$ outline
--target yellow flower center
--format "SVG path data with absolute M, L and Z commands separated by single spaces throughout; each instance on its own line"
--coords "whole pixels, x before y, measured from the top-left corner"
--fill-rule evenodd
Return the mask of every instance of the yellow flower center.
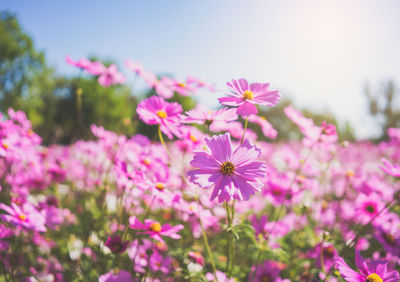
M 366 209 L 366 211 L 372 214 L 372 213 L 376 213 L 374 212 L 376 211 L 374 206 L 372 204 L 368 204 L 365 209 Z
M 164 184 L 158 182 L 158 184 L 157 182 L 155 186 L 156 188 L 157 189 L 160 191 L 163 191 L 165 187 Z
M 2 146 L 4 149 L 8 149 L 9 146 L 5 143 L 3 143 Z
M 395 245 L 396 241 L 394 236 L 393 235 L 389 233 L 385 233 L 383 236 L 386 242 L 390 244 L 391 245 Z
M 179 82 L 177 85 L 180 87 L 185 88 L 186 86 L 186 84 L 182 82 Z
M 18 215 L 18 218 L 22 221 L 26 221 L 27 220 L 27 216 L 24 214 L 22 213 Z
M 162 119 L 166 118 L 167 117 L 167 113 L 163 110 L 158 110 L 156 114 Z
M 273 281 L 268 274 L 266 274 L 261 277 L 261 282 L 272 282 Z
M 368 274 L 366 281 L 367 282 L 383 282 L 383 280 L 378 274 L 374 273 L 373 273 L 369 275 Z
M 190 139 L 195 143 L 197 143 L 197 141 L 198 141 L 196 137 L 191 134 L 190 135 Z
M 232 175 L 234 172 L 235 168 L 234 164 L 228 161 L 225 162 L 221 165 L 220 170 L 223 173 L 221 174 L 228 175 Z
M 243 96 L 244 100 L 252 100 L 253 98 L 253 92 L 249 90 L 245 90 L 247 91 L 244 91 Z
M 147 158 L 143 160 L 143 163 L 146 165 L 150 165 L 151 162 L 147 159 Z
M 149 229 L 152 231 L 156 232 L 160 232 L 161 230 L 161 224 L 158 222 L 153 222 L 152 224 L 151 222 Z
M 323 210 L 326 210 L 328 207 L 328 202 L 324 201 L 322 201 L 321 206 Z
M 346 176 L 349 177 L 353 177 L 354 175 L 354 171 L 352 170 L 347 170 L 346 172 Z

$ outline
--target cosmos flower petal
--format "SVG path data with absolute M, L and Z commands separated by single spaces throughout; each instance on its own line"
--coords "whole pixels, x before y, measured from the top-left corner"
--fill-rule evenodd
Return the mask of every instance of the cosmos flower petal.
M 146 224 L 144 224 L 138 220 L 135 216 L 131 216 L 129 219 L 130 226 L 129 224 L 129 226 L 134 229 L 141 229 L 145 230 L 149 228 L 148 227 Z
M 222 163 L 226 161 L 230 160 L 231 156 L 232 148 L 230 134 L 228 133 L 223 134 L 225 135 L 219 135 L 212 138 L 206 138 L 206 143 L 209 148 L 210 148 L 212 156 L 217 160 L 221 162 Z
M 234 97 L 222 97 L 218 99 L 219 101 L 222 105 L 231 106 L 237 106 L 243 103 L 243 99 L 242 98 Z
M 269 84 L 270 83 L 254 83 L 250 84 L 250 89 L 253 93 L 266 92 L 268 90 Z
M 240 97 L 243 92 L 240 87 L 239 82 L 238 84 L 237 80 L 232 79 L 232 81 L 227 83 L 227 86 L 231 89 L 234 94 L 235 92 L 235 96 L 239 94 Z
M 188 172 L 187 175 L 190 176 L 190 181 L 193 183 L 205 188 L 207 188 L 211 187 L 214 183 L 212 180 L 212 178 L 215 174 L 215 170 L 196 169 Z
M 385 273 L 381 276 L 382 278 L 385 282 L 396 282 L 400 281 L 400 276 L 398 271 L 390 271 Z
M 365 280 L 365 276 L 355 271 L 349 267 L 341 257 L 337 257 L 335 261 L 335 266 L 338 270 L 343 278 L 347 281 L 360 282 L 364 282 Z
M 265 175 L 266 170 L 266 166 L 264 162 L 260 161 L 253 161 L 255 162 L 248 163 L 236 168 L 235 173 L 246 179 L 263 178 Z
M 256 106 L 253 104 L 247 101 L 244 102 L 244 103 L 240 105 L 237 109 L 237 114 L 242 116 L 245 117 L 249 116 L 253 114 L 257 114 L 258 111 Z
M 274 106 L 278 103 L 280 99 L 280 95 L 279 91 L 269 91 L 267 92 L 254 95 L 254 97 L 253 101 L 258 104 L 269 106 Z
M 241 146 L 240 146 L 233 152 L 231 160 L 235 165 L 236 166 L 241 166 L 241 165 L 252 161 L 256 159 L 260 156 L 261 152 L 260 148 L 259 150 L 255 145 L 252 145 L 248 139 L 246 139 Z
M 240 200 L 245 200 L 245 201 L 249 200 L 250 196 L 254 195 L 256 191 L 259 191 L 259 189 L 256 189 L 256 187 L 248 182 L 242 178 L 237 176 L 233 176 L 232 178 L 234 183 L 236 187 L 240 187 L 241 188 L 237 190 L 238 194 Z
M 355 263 L 357 267 L 361 272 L 362 273 L 367 276 L 369 274 L 368 271 L 368 267 L 366 262 L 362 256 L 361 255 L 359 251 L 356 251 L 355 254 Z
M 249 90 L 249 86 L 247 80 L 243 78 L 242 78 L 238 80 L 240 87 L 242 91 L 243 92 L 247 90 Z
M 194 156 L 192 162 L 191 160 L 190 165 L 196 168 L 209 169 L 219 169 L 220 165 L 213 157 L 208 154 L 204 152 L 197 152 Z

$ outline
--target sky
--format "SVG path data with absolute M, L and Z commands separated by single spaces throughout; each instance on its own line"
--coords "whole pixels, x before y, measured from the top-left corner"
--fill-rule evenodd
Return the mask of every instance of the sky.
M 91 55 L 116 60 L 121 66 L 126 58 L 141 61 L 147 69 L 160 73 L 168 73 L 183 79 L 189 74 L 215 84 L 224 90 L 227 80 L 243 77 L 253 82 L 269 82 L 271 88 L 280 90 L 283 97 L 290 97 L 298 108 L 306 107 L 318 111 L 330 111 L 338 117 L 339 121 L 350 121 L 360 138 L 377 134 L 377 129 L 367 115 L 367 107 L 364 90 L 367 83 L 374 89 L 379 89 L 383 82 L 391 79 L 400 82 L 400 1 L 394 0 L 337 0 L 333 1 L 305 0 L 300 1 L 290 0 L 273 1 L 265 0 L 218 0 L 190 1 L 186 0 L 108 1 L 81 1 L 77 0 L 61 1 L 1 0 L 0 10 L 6 9 L 16 13 L 24 29 L 34 38 L 35 46 L 45 52 L 48 63 L 56 68 L 58 72 L 67 74 L 73 72 L 73 68 L 65 63 L 65 54 L 75 59 Z M 199 100 L 209 106 L 216 105 L 216 95 L 206 95 Z

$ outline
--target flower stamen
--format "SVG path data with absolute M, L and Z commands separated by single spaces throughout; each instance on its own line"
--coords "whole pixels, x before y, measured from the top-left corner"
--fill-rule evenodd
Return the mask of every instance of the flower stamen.
M 158 222 L 154 222 L 150 224 L 149 229 L 152 231 L 156 232 L 160 232 L 162 228 L 161 229 L 161 224 Z
M 366 281 L 367 282 L 383 282 L 383 280 L 378 274 L 374 273 L 373 273 L 369 275 L 368 274 Z
M 228 161 L 227 161 L 223 163 L 220 168 L 221 173 L 225 175 L 231 175 L 233 174 L 235 169 L 235 165 L 232 163 Z
M 162 119 L 166 118 L 167 117 L 167 113 L 163 110 L 159 110 L 158 112 L 157 110 L 157 114 L 156 112 L 157 116 L 158 116 Z
M 249 90 L 245 90 L 247 91 L 244 91 L 243 96 L 244 100 L 252 100 L 253 98 L 253 92 Z
M 156 182 L 155 188 L 160 191 L 163 191 L 165 188 L 164 184 L 160 183 L 159 181 L 157 184 Z

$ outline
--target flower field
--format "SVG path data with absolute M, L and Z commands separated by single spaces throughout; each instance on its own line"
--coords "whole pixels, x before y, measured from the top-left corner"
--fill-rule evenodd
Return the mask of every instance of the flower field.
M 0 218 L 1 281 L 346 281 L 399 282 L 400 251 L 400 129 L 389 128 L 390 141 L 375 144 L 366 142 L 339 142 L 335 126 L 327 123 L 316 124 L 290 105 L 284 109 L 287 118 L 297 125 L 304 138 L 299 142 L 272 142 L 280 132 L 258 113 L 258 107 L 273 107 L 281 100 L 281 94 L 267 83 L 255 83 L 242 79 L 232 79 L 223 90 L 191 76 L 185 82 L 166 76 L 160 78 L 139 63 L 128 60 L 125 65 L 150 88 L 155 90 L 155 95 L 141 100 L 135 111 L 142 122 L 157 130 L 153 139 L 142 135 L 124 136 L 104 129 L 100 124 L 90 126 L 95 140 L 80 140 L 68 146 L 55 145 L 44 146 L 24 113 L 11 109 L 0 119 Z M 66 62 L 97 78 L 103 87 L 126 83 L 126 78 L 115 65 L 105 66 L 101 63 L 83 59 L 76 61 L 69 57 Z M 208 92 L 222 91 L 225 97 L 219 98 L 220 108 L 215 111 L 199 106 L 185 112 L 180 104 L 170 100 L 174 95 L 191 96 L 200 88 Z M 260 141 L 260 136 L 248 128 L 248 124 L 256 124 L 271 142 Z

